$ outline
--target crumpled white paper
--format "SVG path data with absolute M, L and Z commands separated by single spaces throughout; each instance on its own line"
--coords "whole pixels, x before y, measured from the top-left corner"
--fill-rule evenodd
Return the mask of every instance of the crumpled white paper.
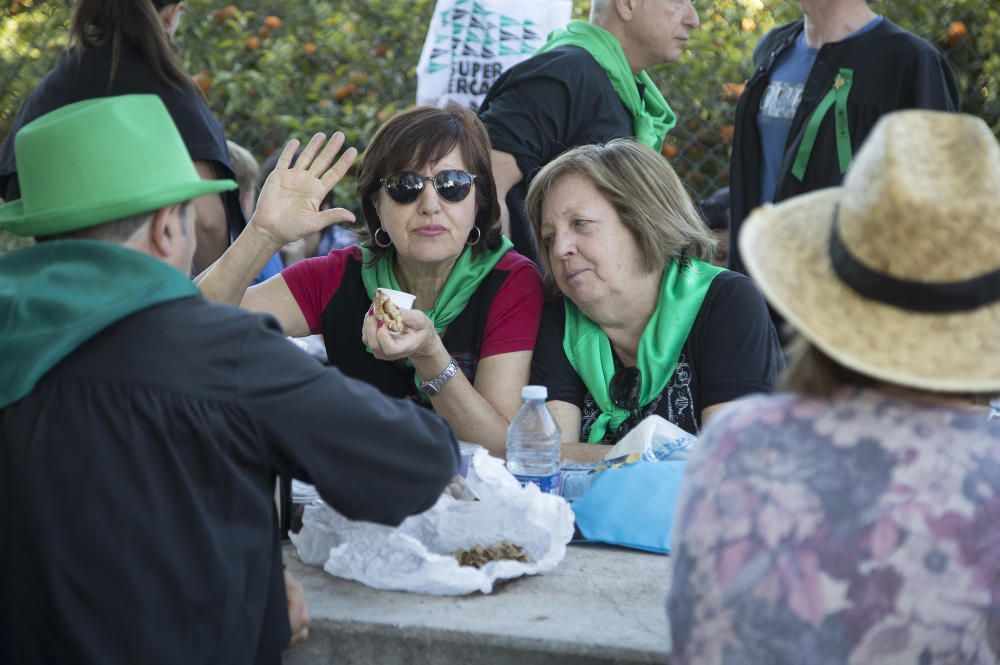
M 604 456 L 604 460 L 611 460 L 634 453 L 641 453 L 641 459 L 648 461 L 661 461 L 684 460 L 693 450 L 698 438 L 658 415 L 649 415 L 631 430 Z
M 523 487 L 506 469 L 502 461 L 492 457 L 484 449 L 474 452 L 465 483 L 479 501 L 460 501 L 445 493 L 432 508 L 422 514 L 409 517 L 398 528 L 349 520 L 324 504 L 306 506 L 302 531 L 290 537 L 304 563 L 322 566 L 329 574 L 358 581 L 374 588 L 440 595 L 460 595 L 475 592 L 490 593 L 496 581 L 550 571 L 561 561 L 573 533 L 574 517 L 568 503 L 559 496 L 541 493 L 533 484 Z M 533 561 L 528 563 L 509 560 L 491 561 L 479 569 L 460 565 L 451 553 L 478 545 L 488 547 L 503 540 L 520 546 Z

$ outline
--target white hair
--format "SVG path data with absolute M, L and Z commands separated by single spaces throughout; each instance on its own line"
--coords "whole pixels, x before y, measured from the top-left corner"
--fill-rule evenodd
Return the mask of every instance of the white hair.
M 606 19 L 609 11 L 614 0 L 592 0 L 590 12 L 590 23 L 599 23 Z

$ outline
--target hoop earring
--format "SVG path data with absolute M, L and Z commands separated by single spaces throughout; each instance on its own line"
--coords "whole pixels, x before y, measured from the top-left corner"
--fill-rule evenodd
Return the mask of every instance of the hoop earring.
M 467 238 L 466 245 L 470 246 L 474 246 L 478 244 L 481 239 L 482 234 L 481 230 L 478 226 L 474 226 L 472 230 L 476 232 L 475 240 L 470 242 Z M 470 231 L 470 238 L 472 234 Z
M 392 244 L 391 237 L 389 237 L 387 232 L 380 226 L 373 235 L 373 240 L 375 244 L 379 247 L 384 249 L 390 247 Z M 387 240 L 384 243 L 379 241 L 378 236 L 379 231 L 385 235 Z

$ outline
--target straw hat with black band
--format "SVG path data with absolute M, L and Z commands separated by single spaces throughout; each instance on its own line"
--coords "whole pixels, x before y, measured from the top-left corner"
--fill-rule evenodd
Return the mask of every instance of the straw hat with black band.
M 748 271 L 772 305 L 818 349 L 845 367 L 885 382 L 935 392 L 1000 393 L 1000 147 L 984 120 L 969 115 L 909 110 L 889 114 L 879 121 L 857 155 L 840 187 L 821 190 L 756 210 L 745 224 L 739 240 Z

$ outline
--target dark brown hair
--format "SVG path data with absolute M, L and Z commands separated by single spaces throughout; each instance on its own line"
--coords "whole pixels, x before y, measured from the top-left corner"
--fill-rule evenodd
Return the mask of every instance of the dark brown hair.
M 430 106 L 418 106 L 395 115 L 376 132 L 365 152 L 358 176 L 357 191 L 361 202 L 367 234 L 362 231 L 364 246 L 371 250 L 376 261 L 384 255 L 385 249 L 378 247 L 372 240 L 381 223 L 374 205 L 374 198 L 381 186 L 380 180 L 397 172 L 410 169 L 417 170 L 428 164 L 439 161 L 457 147 L 469 172 L 477 176 L 474 187 L 476 208 L 475 225 L 481 233 L 481 241 L 473 247 L 474 254 L 499 248 L 501 240 L 500 212 L 491 165 L 490 142 L 485 128 L 473 111 L 454 105 L 443 109 Z
M 85 48 L 94 48 L 110 43 L 112 52 L 109 85 L 113 82 L 124 45 L 137 50 L 159 78 L 169 85 L 179 88 L 193 83 L 170 44 L 162 25 L 159 13 L 151 0 L 78 0 L 73 15 L 70 33 L 70 43 L 78 54 Z
M 839 389 L 845 387 L 867 387 L 876 383 L 874 379 L 844 367 L 832 359 L 798 333 L 788 346 L 789 365 L 779 382 L 779 390 L 819 397 L 830 397 Z

